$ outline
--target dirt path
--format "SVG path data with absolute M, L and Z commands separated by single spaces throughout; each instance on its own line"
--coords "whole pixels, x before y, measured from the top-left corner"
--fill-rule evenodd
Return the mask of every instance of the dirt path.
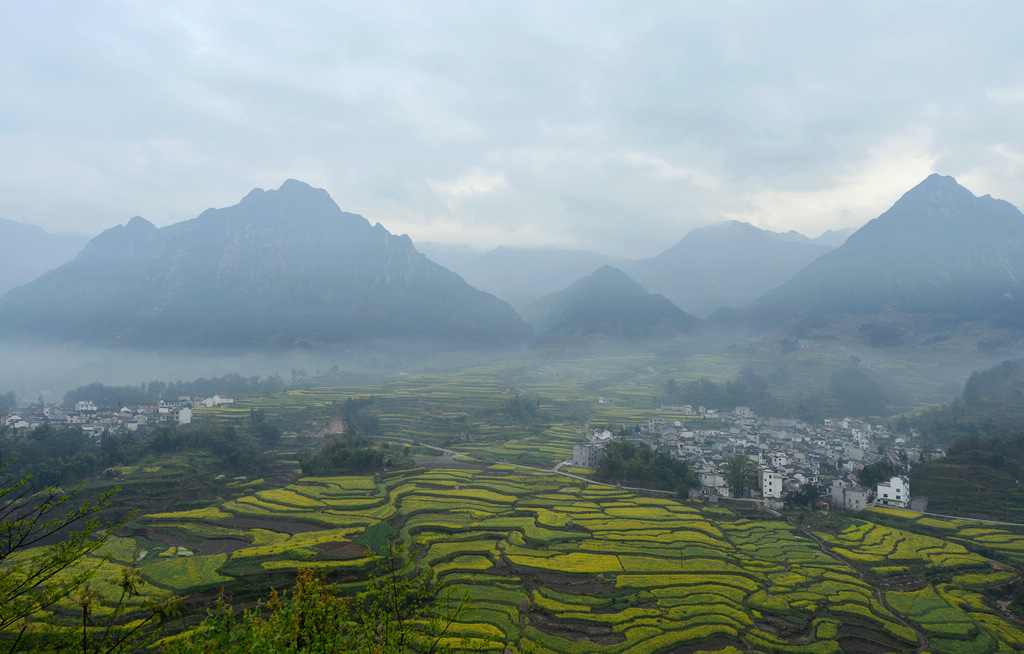
M 842 557 L 834 553 L 816 533 L 808 527 L 802 526 L 791 518 L 787 518 L 787 523 L 808 538 L 814 541 L 823 553 L 855 573 L 857 578 L 873 588 L 880 605 L 887 610 L 904 625 L 912 629 L 918 637 L 919 645 L 917 650 L 918 654 L 925 652 L 928 646 L 927 638 L 921 629 L 903 617 L 901 613 L 893 609 L 886 600 L 884 591 L 865 580 L 863 572 Z

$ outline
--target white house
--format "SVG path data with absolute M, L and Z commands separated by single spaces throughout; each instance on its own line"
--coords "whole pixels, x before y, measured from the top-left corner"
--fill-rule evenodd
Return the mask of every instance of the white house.
M 876 504 L 901 508 L 905 508 L 909 505 L 910 499 L 910 484 L 909 479 L 905 476 L 893 476 L 888 482 L 882 482 L 877 485 L 876 498 Z
M 574 445 L 572 463 L 573 466 L 587 468 L 596 468 L 603 454 L 603 447 L 597 444 L 584 442 L 586 443 L 578 443 Z
M 184 407 L 179 410 L 177 416 L 177 420 L 179 425 L 186 425 L 191 423 L 192 417 L 192 412 L 190 408 Z
M 848 510 L 860 511 L 868 506 L 868 499 L 869 489 L 859 486 L 852 486 L 844 490 L 844 500 L 843 507 Z
M 782 498 L 783 479 L 780 474 L 766 467 L 759 468 L 759 479 L 763 497 L 766 498 Z
M 217 407 L 226 405 L 229 406 L 233 404 L 234 400 L 225 396 L 217 394 L 212 397 L 203 400 L 203 405 L 208 408 Z
M 91 412 L 95 412 L 98 410 L 94 402 L 88 400 L 76 402 L 75 407 L 75 411 L 81 412 L 86 411 Z
M 777 468 L 786 467 L 789 463 L 789 458 L 788 454 L 779 452 L 774 452 L 770 454 L 770 462 L 773 467 Z
M 846 479 L 840 478 L 833 481 L 830 489 L 831 503 L 834 507 L 857 511 L 862 510 L 868 506 L 868 499 L 869 489 L 854 484 Z
M 702 486 L 705 486 L 715 488 L 726 486 L 723 473 L 721 471 L 714 468 L 709 468 L 697 471 L 698 478 Z

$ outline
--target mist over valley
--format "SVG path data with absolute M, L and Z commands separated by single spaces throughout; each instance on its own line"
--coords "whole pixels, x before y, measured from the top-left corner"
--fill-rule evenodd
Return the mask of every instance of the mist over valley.
M 17 3 L 0 24 L 0 528 L 0 652 L 490 654 L 1006 654 L 1024 651 L 1024 74 L 1024 3 L 973 3 L 510 3 L 113 3 Z

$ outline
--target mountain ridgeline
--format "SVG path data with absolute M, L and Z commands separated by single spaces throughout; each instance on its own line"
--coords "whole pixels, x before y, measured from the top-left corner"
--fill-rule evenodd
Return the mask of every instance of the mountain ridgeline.
M 74 257 L 87 241 L 84 236 L 48 233 L 38 226 L 0 219 L 0 297 L 12 288 L 29 282 L 48 270 L 58 267 Z
M 119 344 L 144 347 L 207 346 L 246 348 L 257 346 L 298 347 L 381 339 L 418 339 L 490 344 L 522 342 L 530 329 L 508 304 L 465 283 L 460 277 L 417 252 L 408 236 L 397 236 L 355 214 L 342 212 L 326 192 L 291 179 L 275 191 L 254 190 L 234 207 L 207 210 L 196 218 L 159 229 L 139 216 L 94 238 L 73 261 L 9 293 L 0 300 L 0 322 L 8 331 L 108 345 Z
M 233 207 L 207 210 L 194 219 L 159 229 L 139 216 L 92 239 L 73 260 L 0 297 L 0 335 L 8 340 L 31 339 L 144 348 L 215 347 L 246 351 L 388 341 L 441 342 L 487 346 L 535 343 L 543 346 L 669 338 L 701 329 L 704 314 L 717 331 L 738 327 L 761 337 L 829 340 L 878 348 L 943 343 L 962 349 L 989 343 L 1019 343 L 1024 326 L 1024 214 L 1005 201 L 975 196 L 952 178 L 932 174 L 854 234 L 828 233 L 812 240 L 794 232 L 776 233 L 735 221 L 695 229 L 676 245 L 650 260 L 630 261 L 577 250 L 499 249 L 480 255 L 434 248 L 441 257 L 487 290 L 481 291 L 418 251 L 407 236 L 397 236 L 355 214 L 342 212 L 326 192 L 291 179 L 272 192 L 256 189 Z
M 723 306 L 742 307 L 757 299 L 763 293 L 787 280 L 816 258 L 832 250 L 832 246 L 813 241 L 795 233 L 779 234 L 736 220 L 693 229 L 676 245 L 653 258 L 635 263 L 627 271 L 647 289 L 664 295 L 677 305 L 700 316 L 707 316 Z
M 1024 215 L 1010 203 L 987 196 L 977 197 L 950 177 L 932 175 L 902 196 L 891 208 L 849 237 L 843 245 L 815 260 L 783 284 L 767 292 L 741 312 L 741 321 L 758 329 L 779 328 L 801 335 L 831 328 L 853 316 L 861 336 L 873 344 L 885 345 L 920 339 L 921 334 L 907 333 L 915 329 L 929 338 L 968 322 L 984 323 L 993 328 L 1024 329 Z
M 538 340 L 543 344 L 564 344 L 583 341 L 600 342 L 671 337 L 694 330 L 702 323 L 699 319 L 684 312 L 663 296 L 649 293 L 639 284 L 623 272 L 610 266 L 604 266 L 590 275 L 575 282 L 562 291 L 547 295 L 525 309 L 522 313 L 538 332 Z

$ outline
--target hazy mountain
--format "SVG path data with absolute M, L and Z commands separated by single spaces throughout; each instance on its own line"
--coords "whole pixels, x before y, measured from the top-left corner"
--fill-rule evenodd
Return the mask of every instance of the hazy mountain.
M 673 336 L 694 330 L 702 322 L 678 308 L 663 296 L 650 293 L 622 271 L 610 266 L 605 266 L 560 291 L 546 296 L 524 310 L 523 315 L 534 325 L 542 342 L 573 340 L 603 341 Z
M 838 247 L 844 243 L 850 236 L 858 230 L 855 228 L 846 228 L 838 230 L 828 230 L 812 240 L 812 242 L 833 247 Z
M 502 246 L 486 252 L 482 252 L 463 247 L 431 243 L 419 244 L 419 249 L 433 260 L 456 272 L 473 286 L 502 298 L 518 309 L 522 309 L 543 296 L 564 288 L 571 283 L 605 265 L 622 265 L 625 260 L 588 251 L 551 248 L 512 248 Z
M 653 258 L 628 266 L 627 271 L 646 288 L 664 295 L 678 306 L 697 315 L 705 316 L 725 305 L 736 307 L 746 305 L 768 290 L 784 282 L 806 265 L 833 248 L 793 232 L 781 234 L 758 228 L 744 222 L 728 221 L 693 230 L 675 246 Z
M 94 238 L 73 261 L 0 298 L 0 324 L 8 331 L 105 344 L 117 343 L 151 347 L 183 345 L 245 347 L 271 345 L 287 347 L 379 338 L 418 338 L 481 342 L 504 342 L 525 339 L 529 328 L 507 303 L 469 286 L 458 276 L 417 252 L 408 236 L 397 236 L 357 215 L 342 212 L 326 192 L 291 179 L 275 191 L 253 190 L 237 206 L 207 210 L 196 218 L 159 229 L 139 216 Z
M 786 325 L 800 332 L 856 317 L 860 337 L 876 345 L 895 344 L 906 338 L 919 339 L 922 331 L 953 329 L 964 322 L 983 322 L 996 327 L 1024 328 L 1024 214 L 1009 203 L 986 196 L 978 198 L 950 177 L 932 175 L 901 197 L 891 208 L 849 237 L 843 245 L 809 264 L 789 281 L 771 290 L 741 312 L 748 324 L 764 327 Z
M 12 221 L 0 219 L 0 296 L 15 287 L 30 281 L 47 271 L 68 262 L 82 249 L 88 240 L 85 236 L 48 233 L 40 227 Z

